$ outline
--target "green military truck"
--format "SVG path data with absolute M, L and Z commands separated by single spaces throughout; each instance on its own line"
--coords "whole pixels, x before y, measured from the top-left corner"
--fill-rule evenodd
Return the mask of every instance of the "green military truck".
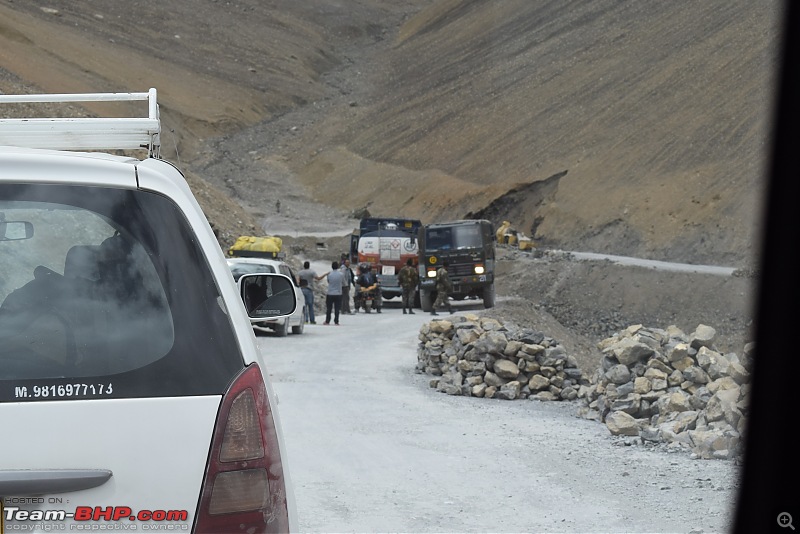
M 435 278 L 437 270 L 445 260 L 448 264 L 448 273 L 453 286 L 451 297 L 455 300 L 474 298 L 482 299 L 485 308 L 492 308 L 495 303 L 494 273 L 495 269 L 495 236 L 491 222 L 487 220 L 459 220 L 455 221 L 431 224 L 421 227 L 418 232 L 419 271 L 420 279 L 420 303 L 423 311 L 430 311 L 436 298 Z

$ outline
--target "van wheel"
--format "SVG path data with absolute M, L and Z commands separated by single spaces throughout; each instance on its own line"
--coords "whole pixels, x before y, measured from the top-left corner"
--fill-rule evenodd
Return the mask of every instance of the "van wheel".
M 302 334 L 304 331 L 305 320 L 306 314 L 306 310 L 304 306 L 302 317 L 299 325 L 293 326 L 292 327 L 292 333 L 295 334 Z
M 288 334 L 289 324 L 289 318 L 287 317 L 282 323 L 275 326 L 274 330 L 275 334 L 279 337 L 283 337 Z

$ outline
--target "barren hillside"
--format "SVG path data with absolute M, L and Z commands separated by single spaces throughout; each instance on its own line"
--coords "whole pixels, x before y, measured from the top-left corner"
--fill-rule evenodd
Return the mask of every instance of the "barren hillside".
M 297 161 L 298 172 L 323 198 L 340 199 L 336 194 L 353 181 L 353 174 L 371 184 L 373 177 L 395 177 L 387 193 L 385 180 L 360 190 L 356 200 L 382 211 L 402 206 L 405 211 L 429 218 L 480 215 L 498 222 L 508 218 L 540 242 L 560 247 L 723 264 L 741 263 L 752 249 L 769 115 L 771 73 L 774 66 L 775 10 L 747 2 L 713 3 L 523 2 L 442 1 L 421 12 L 403 26 L 383 61 L 364 74 L 372 89 L 342 133 L 339 116 L 308 131 L 302 147 L 314 156 Z
M 426 222 L 472 215 L 511 221 L 543 245 L 692 262 L 746 266 L 756 254 L 763 165 L 768 143 L 772 73 L 777 56 L 778 2 L 652 3 L 526 1 L 482 2 L 469 0 L 333 1 L 156 2 L 149 0 L 120 3 L 54 0 L 46 4 L 0 1 L 0 90 L 62 92 L 143 90 L 158 87 L 165 127 L 165 153 L 197 176 L 193 181 L 212 220 L 226 237 L 256 225 L 268 227 L 276 199 L 322 202 L 332 208 L 325 216 L 365 207 L 374 213 L 419 216 Z M 246 209 L 246 214 L 218 207 L 225 196 Z

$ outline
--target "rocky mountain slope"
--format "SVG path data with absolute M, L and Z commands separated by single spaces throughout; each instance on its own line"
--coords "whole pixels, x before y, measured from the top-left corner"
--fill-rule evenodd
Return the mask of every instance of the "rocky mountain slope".
M 255 218 L 246 224 L 262 225 L 274 208 L 274 197 L 307 197 L 342 211 L 366 207 L 373 213 L 400 213 L 433 221 L 472 215 L 511 222 L 546 246 L 737 266 L 751 261 L 757 249 L 763 163 L 768 145 L 772 79 L 777 54 L 778 2 L 674 3 L 558 2 L 443 0 L 294 2 L 289 0 L 224 2 L 215 1 L 164 3 L 143 0 L 118 4 L 92 0 L 78 3 L 55 0 L 47 3 L 0 2 L 0 67 L 7 72 L 0 90 L 13 90 L 12 77 L 33 90 L 56 92 L 145 90 L 157 86 L 167 132 L 163 139 L 166 154 L 239 203 Z M 108 112 L 99 106 L 88 112 Z
M 692 262 L 734 264 L 747 258 L 758 236 L 756 219 L 768 122 L 775 48 L 774 5 L 673 3 L 623 4 L 619 2 L 449 2 L 436 2 L 403 25 L 384 59 L 362 75 L 370 81 L 368 94 L 351 99 L 357 106 L 352 121 L 342 124 L 343 111 L 305 131 L 296 167 L 304 181 L 339 205 L 368 204 L 380 212 L 401 205 L 404 211 L 428 218 L 480 215 L 496 221 L 511 220 L 540 243 L 576 250 L 592 250 Z M 376 185 L 342 197 L 337 192 L 380 177 Z
M 773 79 L 779 35 L 780 2 L 655 3 L 534 1 L 418 0 L 262 0 L 175 2 L 136 0 L 125 2 L 51 0 L 45 4 L 4 0 L 0 2 L 0 92 L 89 92 L 158 90 L 163 122 L 163 154 L 183 168 L 224 248 L 239 234 L 342 235 L 355 225 L 351 212 L 420 217 L 424 223 L 471 216 L 509 222 L 533 237 L 539 247 L 633 255 L 654 259 L 752 268 L 759 250 L 760 214 L 765 159 L 768 154 Z M 701 321 L 746 338 L 749 326 L 751 281 L 741 277 L 725 281 L 614 270 L 608 265 L 568 262 L 557 265 L 532 258 L 516 258 L 502 267 L 509 276 L 498 289 L 524 299 L 504 309 L 550 317 L 592 339 L 631 322 L 671 321 L 690 331 Z M 97 115 L 127 111 L 107 103 L 86 109 L 73 106 L 47 112 Z M 311 256 L 318 251 L 300 246 L 297 252 Z

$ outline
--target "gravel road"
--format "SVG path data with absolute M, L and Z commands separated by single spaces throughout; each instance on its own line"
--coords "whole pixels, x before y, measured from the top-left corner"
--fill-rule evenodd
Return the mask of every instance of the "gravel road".
M 426 314 L 404 315 L 389 301 L 381 315 L 344 315 L 340 326 L 308 325 L 304 334 L 279 338 L 266 334 L 259 339 L 279 401 L 279 413 L 288 450 L 289 469 L 294 485 L 301 531 L 316 532 L 695 532 L 726 532 L 730 524 L 738 482 L 738 468 L 732 461 L 692 459 L 688 453 L 653 449 L 611 436 L 602 424 L 576 417 L 577 404 L 495 400 L 446 396 L 428 387 L 430 377 L 414 373 L 418 328 L 431 317 Z M 456 304 L 459 313 L 466 313 L 463 302 Z

